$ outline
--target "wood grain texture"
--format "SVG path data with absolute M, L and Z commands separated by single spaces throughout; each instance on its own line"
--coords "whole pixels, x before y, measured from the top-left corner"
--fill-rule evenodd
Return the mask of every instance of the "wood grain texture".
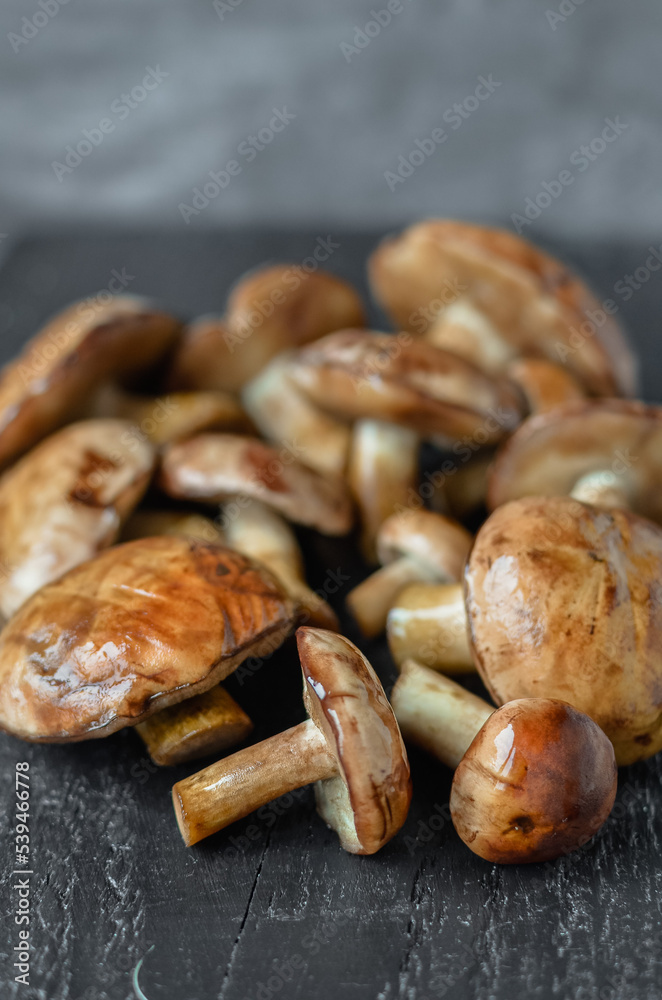
M 452 829 L 448 808 L 451 774 L 419 752 L 411 750 L 414 802 L 404 830 L 374 858 L 347 856 L 316 814 L 312 788 L 294 793 L 189 851 L 182 846 L 168 797 L 172 782 L 192 772 L 188 766 L 157 772 L 135 733 L 124 731 L 97 743 L 50 747 L 22 744 L 6 735 L 0 738 L 3 863 L 0 888 L 6 932 L 0 940 L 0 997 L 15 1000 L 136 1000 L 131 977 L 140 959 L 139 986 L 149 1000 L 433 1000 L 447 996 L 457 1000 L 658 1000 L 662 991 L 662 759 L 622 770 L 615 811 L 598 837 L 577 854 L 550 864 L 507 869 L 485 863 L 468 851 Z M 106 287 L 112 268 L 127 267 L 135 291 L 156 295 L 163 304 L 187 316 L 221 309 L 223 290 L 245 269 L 266 258 L 300 260 L 311 252 L 317 234 L 185 233 L 165 237 L 48 238 L 19 245 L 0 274 L 1 323 L 0 350 L 8 358 L 50 312 L 72 299 Z M 13 839 L 14 768 L 17 761 L 31 762 L 34 865 L 32 986 L 13 984 L 11 949 L 15 943 L 10 844 Z M 253 739 L 261 739 L 303 720 L 299 669 L 292 641 L 264 666 L 248 661 L 226 685 L 257 724 Z M 311 582 L 341 611 L 344 595 L 366 574 L 355 545 L 300 532 Z M 655 274 L 621 311 L 647 361 L 642 368 L 648 399 L 655 401 L 660 356 L 655 319 L 662 304 L 662 282 Z M 613 284 L 646 260 L 646 247 L 565 248 L 565 255 L 592 278 L 599 297 L 614 297 Z M 364 258 L 377 237 L 332 234 L 340 246 L 330 262 L 337 274 L 361 282 Z M 344 617 L 343 629 L 365 652 L 388 687 L 396 674 L 382 642 L 362 642 Z

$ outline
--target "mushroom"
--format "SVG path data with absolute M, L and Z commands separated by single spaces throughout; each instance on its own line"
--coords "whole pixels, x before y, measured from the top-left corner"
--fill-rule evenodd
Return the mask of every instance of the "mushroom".
M 296 388 L 289 377 L 291 353 L 286 352 L 277 356 L 253 379 L 243 389 L 242 400 L 246 410 L 261 434 L 273 446 L 291 446 L 295 442 L 297 453 L 308 466 L 323 474 L 342 476 L 345 472 L 350 444 L 351 430 L 347 424 L 325 413 Z
M 357 854 L 374 854 L 396 834 L 406 819 L 411 797 L 409 766 L 401 735 L 379 679 L 364 656 L 348 639 L 334 633 L 312 628 L 300 628 L 296 635 L 304 682 L 303 697 L 309 720 L 224 759 L 174 785 L 173 802 L 184 843 L 189 847 L 287 792 L 315 782 L 317 809 L 326 824 L 337 832 L 344 850 Z
M 170 389 L 222 389 L 236 393 L 277 354 L 286 349 L 312 341 L 332 331 L 348 326 L 363 326 L 365 319 L 362 303 L 353 288 L 339 278 L 320 270 L 310 273 L 291 265 L 275 265 L 256 269 L 239 281 L 229 296 L 227 314 L 223 319 L 203 317 L 190 326 L 174 359 L 168 379 Z
M 565 700 L 591 717 L 613 742 L 618 763 L 624 765 L 652 756 L 662 748 L 662 666 L 659 654 L 662 642 L 662 528 L 624 509 L 605 510 L 564 497 L 526 497 L 497 508 L 477 534 L 465 571 L 465 596 L 455 587 L 440 615 L 434 608 L 428 609 L 426 629 L 437 623 L 436 645 L 437 663 L 426 662 L 443 670 L 444 648 L 468 628 L 467 662 L 473 661 L 494 700 L 498 705 L 517 698 L 541 696 Z M 394 643 L 397 628 L 402 630 L 406 606 L 414 602 L 406 589 L 391 610 L 387 630 L 392 651 L 399 661 L 405 655 L 404 642 Z M 414 628 L 409 627 L 409 656 L 416 650 Z
M 407 334 L 391 335 L 362 330 L 342 330 L 302 349 L 292 357 L 291 379 L 315 404 L 343 419 L 349 420 L 366 418 L 394 423 L 418 432 L 422 436 L 448 442 L 477 434 L 482 445 L 494 443 L 518 425 L 521 416 L 519 395 L 506 380 L 495 380 L 467 361 Z
M 380 527 L 390 515 L 409 506 L 417 488 L 420 444 L 417 432 L 396 425 L 374 420 L 359 420 L 353 426 L 347 478 L 360 515 L 362 551 L 367 562 L 375 563 L 377 556 L 377 537 Z
M 156 537 L 121 544 L 74 569 L 30 598 L 0 633 L 0 727 L 22 739 L 40 742 L 69 742 L 106 736 L 124 727 L 138 724 L 153 714 L 214 687 L 248 657 L 267 655 L 280 645 L 292 629 L 296 609 L 270 572 L 230 549 L 176 537 Z
M 96 387 L 111 378 L 118 378 L 147 368 L 159 361 L 174 344 L 180 332 L 180 324 L 170 316 L 153 310 L 145 300 L 131 297 L 117 297 L 106 305 L 91 305 L 87 302 L 77 303 L 52 319 L 40 333 L 27 344 L 19 358 L 7 365 L 0 374 L 0 469 L 5 467 L 47 435 L 72 419 Z
M 400 665 L 413 657 L 427 667 L 449 674 L 464 674 L 476 672 L 469 640 L 462 583 L 427 583 L 423 582 L 405 586 L 395 595 L 388 610 L 386 626 L 389 649 L 396 664 Z
M 347 597 L 347 604 L 365 636 L 374 637 L 384 629 L 389 609 L 403 588 L 415 581 L 454 581 L 460 579 L 471 543 L 471 535 L 459 524 L 440 514 L 425 510 L 416 510 L 409 508 L 392 515 L 382 524 L 377 536 L 377 551 L 382 567 L 353 589 Z
M 581 384 L 573 374 L 560 365 L 540 358 L 520 357 L 509 363 L 506 369 L 506 376 L 518 385 L 526 400 L 529 414 L 543 413 L 569 402 L 586 399 L 586 394 Z
M 373 292 L 398 328 L 425 334 L 434 343 L 473 361 L 492 373 L 501 373 L 514 356 L 531 355 L 563 363 L 593 395 L 635 395 L 637 366 L 618 323 L 577 277 L 558 261 L 514 234 L 451 220 L 428 220 L 384 241 L 370 257 L 369 270 Z
M 155 454 L 150 444 L 134 437 L 132 424 L 118 420 L 92 420 L 66 426 L 40 443 L 0 477 L 0 561 L 6 570 L 0 580 L 0 612 L 9 619 L 32 594 L 116 541 L 123 523 L 141 499 L 149 483 L 155 464 Z
M 180 510 L 159 510 L 142 508 L 135 511 L 124 526 L 121 537 L 121 541 L 131 541 L 142 538 L 168 535 L 188 537 L 200 541 L 221 545 L 225 544 L 225 536 L 220 527 L 211 519 L 201 514 Z
M 251 500 L 247 503 L 231 503 L 225 506 L 223 516 L 226 544 L 247 556 L 264 564 L 282 584 L 293 601 L 300 607 L 302 620 L 310 624 L 336 631 L 339 626 L 336 614 L 326 601 L 308 586 L 305 577 L 302 554 L 293 531 L 279 514 L 260 501 Z
M 236 497 L 255 499 L 262 501 L 296 523 L 314 527 L 325 534 L 334 535 L 346 534 L 352 526 L 352 506 L 347 490 L 342 481 L 323 476 L 299 462 L 291 450 L 271 448 L 258 439 L 227 434 L 208 434 L 200 435 L 165 449 L 160 481 L 164 491 L 173 498 L 197 501 L 214 504 Z
M 628 400 L 600 400 L 571 403 L 527 420 L 498 454 L 489 479 L 488 504 L 491 510 L 510 500 L 529 495 L 548 496 L 569 494 L 577 499 L 607 507 L 628 506 L 635 512 L 662 523 L 662 408 Z
M 581 847 L 601 828 L 613 806 L 617 784 L 617 770 L 612 746 L 606 736 L 588 716 L 562 701 L 542 697 L 514 700 L 496 709 L 450 680 L 412 661 L 407 661 L 391 695 L 393 708 L 404 737 L 420 745 L 455 770 L 450 797 L 451 816 L 458 835 L 475 854 L 492 863 L 533 863 L 551 860 Z

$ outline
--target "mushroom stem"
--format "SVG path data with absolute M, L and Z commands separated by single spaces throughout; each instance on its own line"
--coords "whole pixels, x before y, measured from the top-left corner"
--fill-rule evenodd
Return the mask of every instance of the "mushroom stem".
M 475 670 L 468 633 L 468 625 L 462 584 L 440 584 L 418 583 L 409 586 L 402 590 L 388 614 L 387 633 L 390 650 L 398 666 L 412 657 L 432 669 L 447 673 L 471 673 Z
M 221 751 L 240 742 L 248 736 L 253 728 L 253 723 L 240 706 L 222 686 L 218 685 L 207 692 L 160 711 L 135 727 L 155 764 L 162 766 L 179 764 Z
M 323 734 L 313 721 L 309 720 L 286 731 L 236 753 L 175 784 L 172 793 L 178 824 L 186 846 L 190 846 L 249 814 L 258 808 L 294 789 L 335 776 L 338 772 L 338 765 Z
M 391 702 L 399 725 L 404 737 L 429 751 L 454 770 L 458 766 L 476 735 L 495 709 L 484 700 L 474 695 L 450 679 L 432 671 L 412 660 L 408 660 L 403 664 L 400 676 L 391 693 Z
M 587 473 L 578 479 L 570 494 L 573 499 L 597 506 L 610 508 L 617 507 L 631 508 L 630 499 L 622 478 L 617 475 L 613 470 L 604 469 Z
M 347 604 L 353 616 L 359 625 L 364 636 L 372 638 L 380 634 L 384 629 L 389 611 L 401 591 L 410 584 L 426 580 L 432 582 L 439 576 L 428 569 L 417 559 L 407 556 L 403 556 L 374 572 L 347 595 Z

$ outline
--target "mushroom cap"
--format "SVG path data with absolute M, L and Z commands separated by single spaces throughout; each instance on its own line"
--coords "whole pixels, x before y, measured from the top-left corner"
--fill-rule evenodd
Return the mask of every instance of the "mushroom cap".
M 618 322 L 606 313 L 588 288 L 560 262 L 513 233 L 451 220 L 428 220 L 384 241 L 370 257 L 369 272 L 374 294 L 399 327 L 422 333 L 447 307 L 466 302 L 487 319 L 507 354 L 529 354 L 564 363 L 595 395 L 634 395 L 636 387 L 635 362 Z M 593 310 L 598 310 L 603 318 L 602 326 L 591 322 L 591 336 L 585 336 L 579 331 Z
M 129 422 L 117 420 L 90 420 L 67 426 L 38 445 L 0 478 L 0 562 L 6 569 L 0 580 L 0 611 L 8 618 L 35 592 L 113 543 L 118 537 L 122 524 L 143 496 L 155 466 L 155 453 L 150 444 L 135 435 L 135 429 Z
M 633 401 L 613 399 L 570 403 L 526 420 L 499 452 L 489 477 L 488 506 L 492 510 L 504 503 L 525 496 L 555 496 L 569 494 L 578 480 L 588 472 L 614 471 L 628 496 L 632 510 L 662 523 L 662 408 Z
M 405 333 L 396 336 L 369 331 L 348 329 L 334 333 L 300 350 L 292 359 L 291 378 L 316 404 L 344 419 L 370 418 L 403 425 L 428 436 L 439 436 L 452 440 L 468 435 L 481 433 L 480 445 L 497 440 L 517 425 L 521 419 L 519 394 L 504 380 L 495 380 L 465 360 Z
M 174 343 L 181 330 L 179 322 L 166 314 L 154 311 L 146 300 L 127 296 L 114 298 L 109 304 L 98 305 L 85 301 L 73 305 L 55 317 L 25 347 L 21 355 L 0 372 L 0 468 L 4 467 L 48 434 L 68 421 L 94 387 L 104 381 L 146 368 L 160 359 Z
M 323 733 L 338 764 L 338 776 L 316 783 L 317 808 L 324 821 L 338 833 L 343 848 L 351 853 L 374 854 L 397 833 L 405 821 L 411 799 L 410 771 L 405 748 L 395 717 L 378 678 L 365 656 L 347 639 L 335 633 L 302 626 L 296 634 L 304 681 L 304 703 L 311 718 Z
M 0 634 L 0 727 L 15 735 L 31 741 L 66 742 L 105 736 L 121 728 L 138 723 L 156 711 L 212 688 L 248 657 L 264 655 L 279 646 L 293 626 L 294 607 L 272 575 L 244 556 L 222 547 L 174 537 L 157 537 L 126 543 L 105 552 L 34 594 Z
M 389 517 L 380 528 L 377 541 L 378 556 L 381 563 L 386 565 L 403 556 L 412 557 L 437 576 L 455 581 L 461 579 L 464 567 L 472 542 L 472 536 L 462 525 L 443 515 L 423 509 L 406 509 Z
M 244 496 L 259 500 L 272 507 L 294 522 L 314 527 L 325 534 L 340 535 L 348 532 L 352 524 L 352 507 L 347 488 L 341 480 L 323 476 L 297 461 L 291 450 L 272 448 L 256 438 L 213 433 L 200 435 L 169 447 L 164 454 L 161 475 L 161 485 L 165 492 L 176 499 L 196 500 L 209 503 L 219 503 L 235 496 Z
M 650 757 L 662 748 L 662 529 L 624 509 L 606 510 L 561 497 L 557 498 L 524 498 L 499 507 L 479 530 L 465 570 L 465 596 L 474 660 L 481 676 L 497 705 L 519 698 L 541 696 L 562 699 L 589 715 L 612 740 L 619 765 Z
M 491 715 L 474 739 L 455 772 L 450 797 L 451 815 L 458 834 L 472 851 L 487 861 L 499 863 L 543 862 L 578 849 L 595 834 L 609 815 L 614 802 L 617 784 L 617 770 L 613 748 L 604 733 L 588 716 L 562 701 L 542 697 L 511 701 Z
M 508 377 L 515 382 L 524 395 L 530 412 L 537 414 L 576 400 L 586 399 L 586 393 L 574 375 L 560 364 L 534 357 L 520 357 L 509 363 L 506 373 Z

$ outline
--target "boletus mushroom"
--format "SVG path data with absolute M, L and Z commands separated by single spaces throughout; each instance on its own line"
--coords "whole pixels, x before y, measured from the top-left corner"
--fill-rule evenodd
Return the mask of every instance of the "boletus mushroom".
M 134 436 L 132 424 L 119 420 L 90 420 L 66 426 L 43 441 L 3 474 L 0 480 L 0 562 L 4 568 L 0 583 L 0 612 L 8 619 L 35 592 L 116 541 L 123 523 L 140 501 L 149 483 L 155 464 L 155 453 L 150 444 Z
M 504 503 L 525 496 L 571 495 L 577 499 L 607 507 L 625 506 L 662 524 L 662 407 L 646 405 L 640 402 L 614 399 L 570 403 L 525 421 L 499 453 L 489 477 L 488 504 L 492 510 Z
M 434 644 L 429 631 L 416 633 L 414 615 L 408 624 L 405 613 L 416 597 L 404 589 L 388 617 L 389 646 L 400 663 L 425 639 L 430 657 L 425 665 L 444 669 L 444 648 L 458 646 L 456 635 L 466 635 L 466 664 L 474 663 L 496 704 L 535 696 L 563 699 L 591 717 L 611 739 L 620 766 L 650 757 L 662 749 L 662 661 L 659 654 L 662 643 L 662 528 L 622 508 L 607 510 L 564 497 L 528 497 L 498 507 L 478 532 L 465 569 L 465 594 L 456 586 L 452 593 L 439 587 L 425 613 L 427 631 L 435 624 Z
M 98 385 L 147 369 L 160 360 L 175 343 L 181 329 L 180 323 L 166 314 L 156 311 L 143 299 L 131 297 L 117 297 L 107 304 L 76 303 L 56 316 L 25 347 L 21 355 L 0 372 L 0 469 L 5 467 L 47 435 L 69 421 L 80 411 Z
M 416 510 L 409 508 L 392 515 L 383 523 L 377 534 L 377 551 L 382 567 L 353 589 L 347 597 L 347 604 L 365 636 L 374 637 L 384 630 L 389 611 L 400 591 L 413 582 L 447 582 L 460 580 L 473 537 L 460 524 L 442 515 L 424 509 Z
M 513 233 L 451 220 L 428 220 L 382 242 L 369 260 L 369 274 L 374 295 L 393 320 L 395 327 L 424 335 L 434 343 L 480 365 L 485 370 L 500 374 L 514 357 L 530 355 L 563 364 L 595 396 L 635 395 L 637 366 L 621 329 L 614 317 L 607 313 L 582 281 L 560 262 Z M 599 326 L 588 318 L 597 311 L 605 319 Z
M 309 273 L 290 264 L 256 268 L 238 282 L 229 296 L 226 315 L 222 318 L 202 317 L 190 326 L 174 359 L 168 379 L 170 389 L 222 389 L 237 393 L 279 352 L 307 343 L 335 330 L 350 326 L 364 326 L 365 314 L 360 298 L 348 283 L 322 270 Z
M 363 330 L 348 329 L 334 333 L 299 350 L 292 357 L 290 378 L 316 405 L 344 420 L 373 419 L 406 427 L 426 438 L 450 442 L 479 433 L 483 444 L 495 443 L 517 426 L 521 418 L 521 395 L 507 380 L 494 379 L 466 360 L 407 334 L 392 335 Z
M 347 488 L 339 478 L 323 476 L 301 463 L 289 449 L 276 449 L 255 438 L 226 434 L 208 433 L 168 447 L 163 457 L 160 484 L 164 491 L 175 499 L 217 504 L 235 497 L 255 499 L 263 502 L 296 523 L 307 525 L 329 535 L 343 535 L 350 530 L 353 518 L 352 504 Z
M 309 719 L 301 724 L 228 757 L 175 784 L 173 791 L 174 807 L 184 842 L 188 847 L 222 829 L 256 809 L 293 789 L 315 782 L 317 809 L 324 821 L 338 833 L 343 849 L 356 854 L 374 854 L 396 834 L 406 819 L 411 797 L 411 785 L 407 756 L 393 712 L 376 675 L 364 655 L 347 639 L 333 632 L 301 627 L 296 634 L 304 681 L 303 697 Z
M 603 825 L 613 806 L 617 784 L 617 769 L 612 745 L 598 726 L 585 714 L 563 701 L 543 697 L 514 700 L 497 709 L 450 680 L 412 661 L 406 661 L 390 698 L 404 738 L 422 746 L 455 771 L 450 798 L 451 818 L 460 837 L 473 852 L 488 861 L 505 864 L 549 861 L 583 846 Z
M 121 728 L 142 722 L 151 715 L 212 688 L 249 656 L 264 656 L 278 647 L 293 628 L 295 608 L 275 578 L 265 569 L 231 549 L 176 537 L 156 537 L 125 543 L 106 551 L 45 587 L 28 600 L 0 633 L 0 727 L 25 740 L 44 742 L 69 742 L 106 736 Z

